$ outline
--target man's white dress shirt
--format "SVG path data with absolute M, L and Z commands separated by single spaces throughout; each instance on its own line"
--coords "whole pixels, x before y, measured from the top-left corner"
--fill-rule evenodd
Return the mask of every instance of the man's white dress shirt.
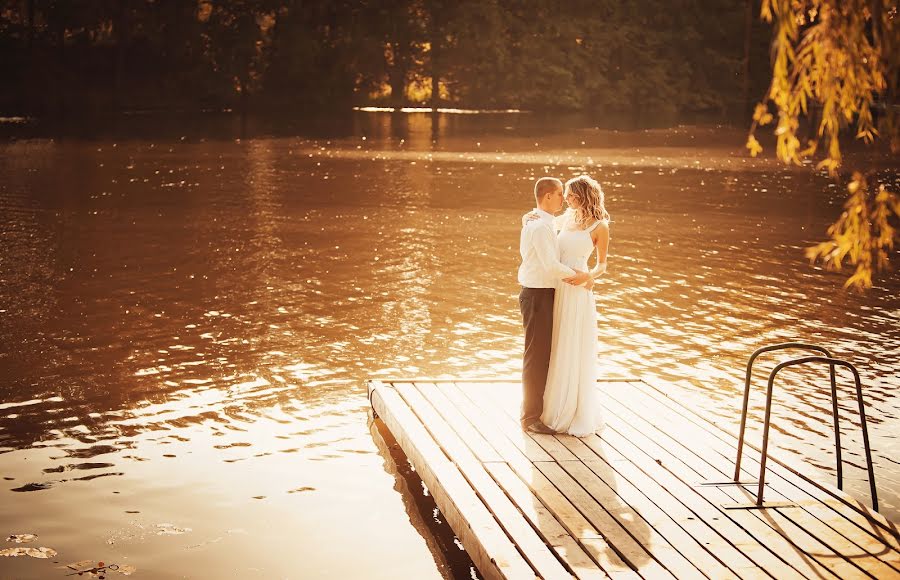
M 559 252 L 556 235 L 553 225 L 553 215 L 539 208 L 535 209 L 540 219 L 530 221 L 523 226 L 520 237 L 520 254 L 523 259 L 518 271 L 518 281 L 522 286 L 530 288 L 555 288 L 561 279 L 575 275 L 575 270 L 559 262 Z

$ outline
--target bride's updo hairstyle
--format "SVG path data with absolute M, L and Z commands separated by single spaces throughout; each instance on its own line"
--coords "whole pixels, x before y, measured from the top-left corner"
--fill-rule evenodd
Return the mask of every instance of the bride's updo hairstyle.
M 592 224 L 595 220 L 610 221 L 610 216 L 605 207 L 605 196 L 599 183 L 588 175 L 581 175 L 566 182 L 565 186 L 579 201 L 580 207 L 575 210 L 576 222 L 584 226 Z

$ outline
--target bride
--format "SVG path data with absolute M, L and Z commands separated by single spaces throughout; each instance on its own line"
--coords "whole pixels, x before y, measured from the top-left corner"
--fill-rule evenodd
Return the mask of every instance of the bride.
M 544 398 L 542 422 L 555 431 L 581 437 L 590 435 L 603 428 L 603 420 L 597 399 L 597 376 L 598 336 L 596 303 L 592 289 L 596 278 L 606 273 L 610 217 L 604 206 L 604 194 L 598 182 L 586 174 L 567 181 L 565 185 L 565 199 L 569 207 L 565 213 L 555 219 L 561 263 L 585 272 L 592 253 L 596 253 L 596 266 L 589 271 L 591 277 L 584 286 L 558 285 L 555 292 L 550 363 Z

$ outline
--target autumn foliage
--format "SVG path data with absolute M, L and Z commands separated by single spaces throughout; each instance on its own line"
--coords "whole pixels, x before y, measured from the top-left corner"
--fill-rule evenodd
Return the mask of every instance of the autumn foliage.
M 816 167 L 839 179 L 842 166 L 841 137 L 852 131 L 855 138 L 870 144 L 880 137 L 888 140 L 893 151 L 900 150 L 896 103 L 900 49 L 897 4 L 891 0 L 762 0 L 762 19 L 773 23 L 772 80 L 764 101 L 756 106 L 747 146 L 753 157 L 762 152 L 762 147 L 754 135 L 757 128 L 774 122 L 777 157 L 786 163 L 800 164 L 805 160 L 817 160 Z M 839 269 L 846 262 L 855 268 L 844 285 L 860 290 L 872 287 L 874 273 L 889 270 L 891 251 L 899 238 L 897 222 L 900 217 L 900 197 L 883 184 L 871 183 L 875 177 L 857 169 L 850 179 L 843 213 L 828 230 L 830 239 L 806 249 L 806 254 L 813 261 L 822 260 L 828 268 Z M 801 144 L 801 119 L 807 120 L 811 135 Z

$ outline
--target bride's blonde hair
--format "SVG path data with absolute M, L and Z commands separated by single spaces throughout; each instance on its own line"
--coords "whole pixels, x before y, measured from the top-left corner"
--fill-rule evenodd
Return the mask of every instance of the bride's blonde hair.
M 575 210 L 576 223 L 587 226 L 597 220 L 609 222 L 610 216 L 605 207 L 605 198 L 604 193 L 599 183 L 588 175 L 581 175 L 566 182 L 565 187 L 580 201 L 580 207 Z

